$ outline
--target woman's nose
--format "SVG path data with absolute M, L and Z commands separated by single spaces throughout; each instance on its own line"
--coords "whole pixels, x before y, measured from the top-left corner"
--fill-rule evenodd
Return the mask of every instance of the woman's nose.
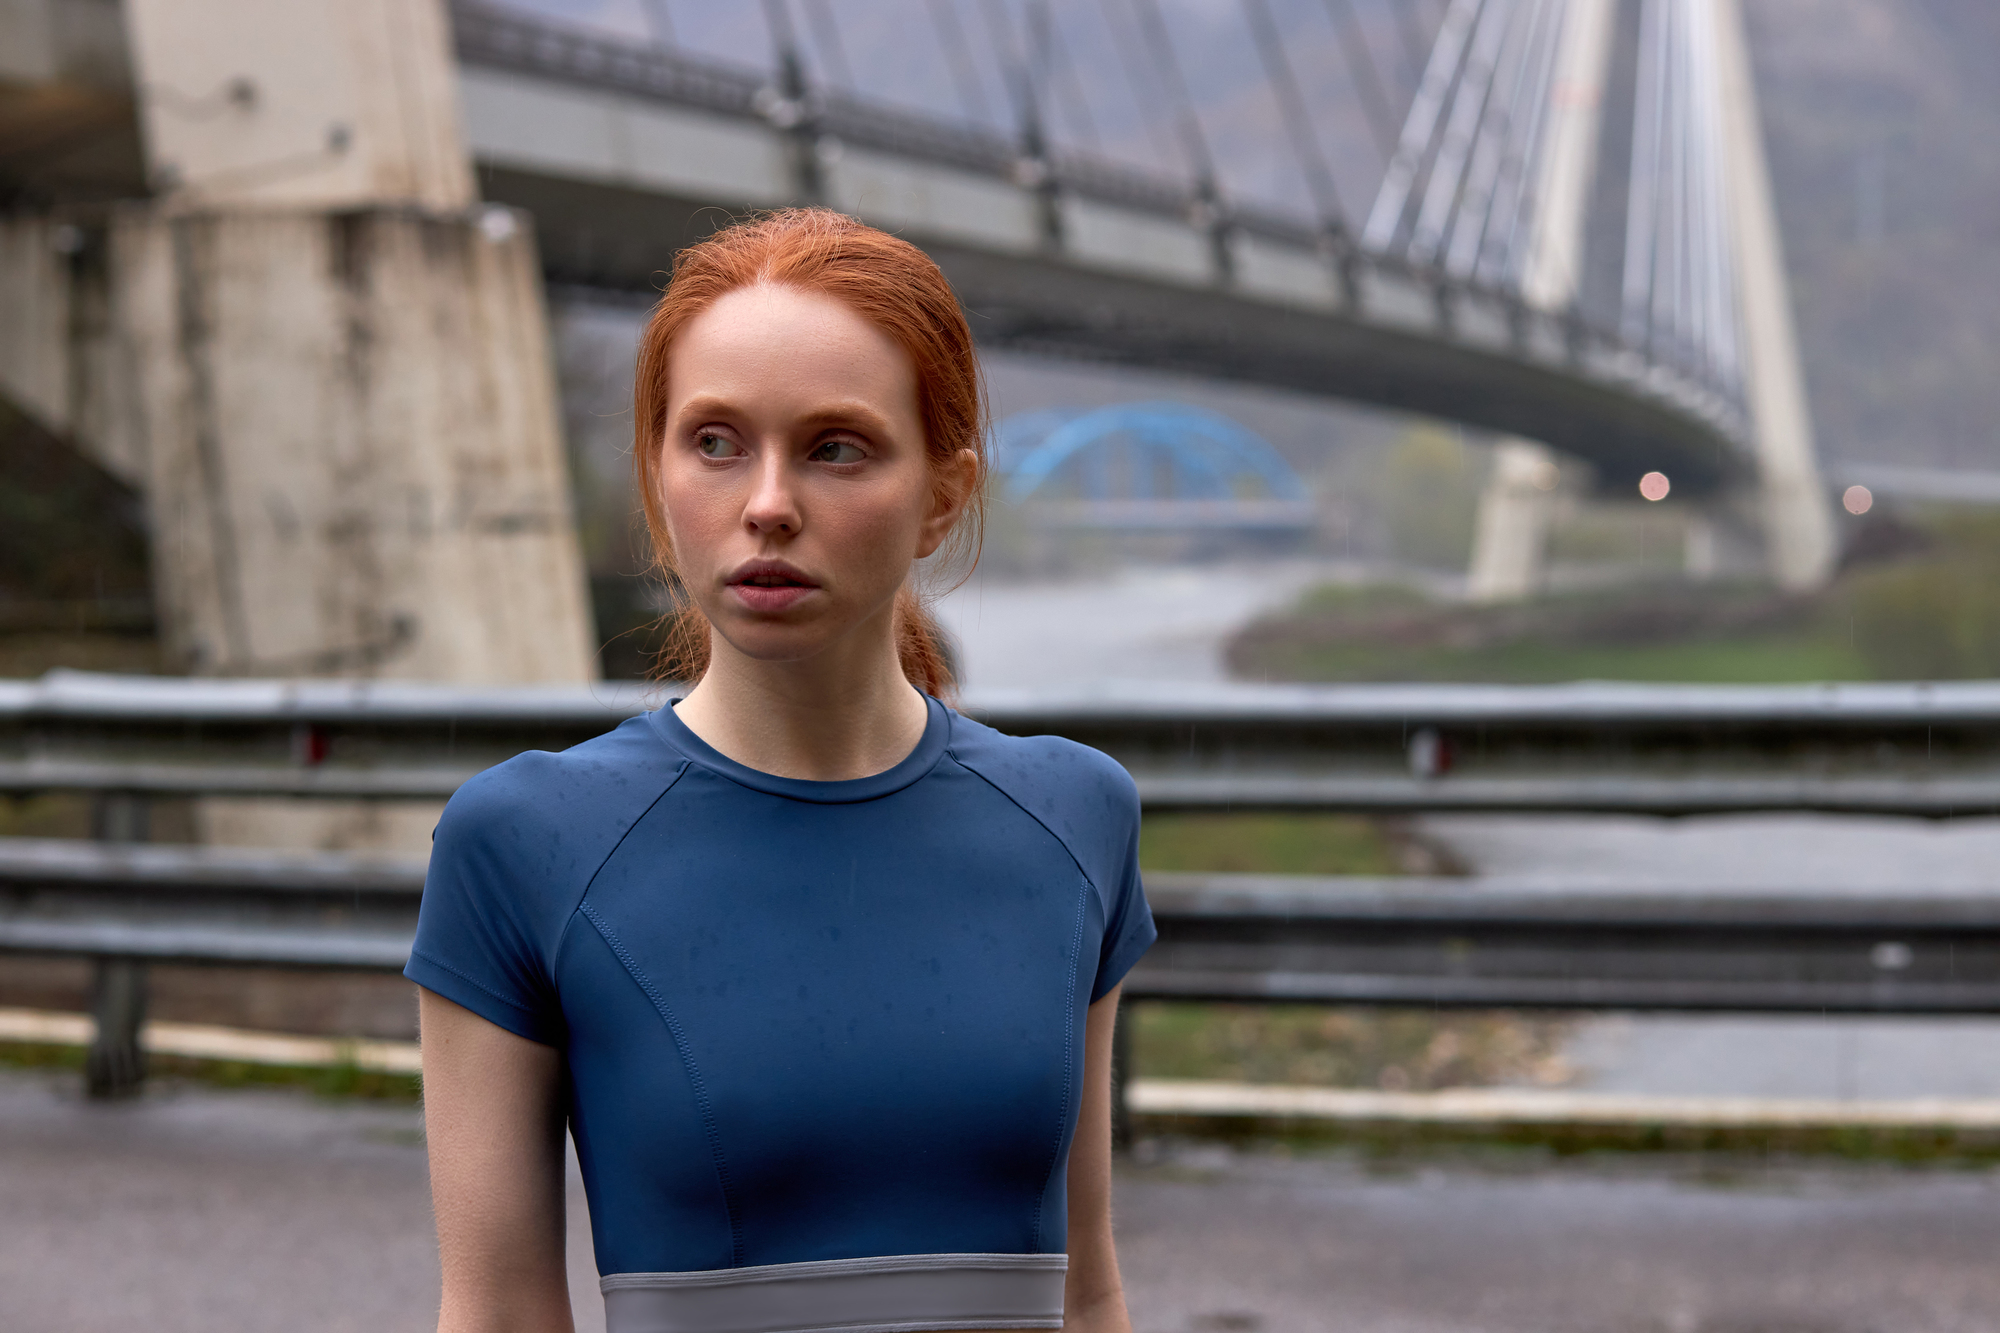
M 802 517 L 794 490 L 788 460 L 779 449 L 762 450 L 757 462 L 754 487 L 745 507 L 744 516 L 747 525 L 760 533 L 787 533 L 796 535 L 802 525 Z

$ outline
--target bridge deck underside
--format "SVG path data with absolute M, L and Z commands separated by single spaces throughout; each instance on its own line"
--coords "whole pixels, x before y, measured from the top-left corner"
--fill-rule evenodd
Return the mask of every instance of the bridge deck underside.
M 1741 475 L 1743 457 L 1712 424 L 1616 380 L 1591 377 L 1564 360 L 1516 356 L 1487 345 L 1268 299 L 1209 283 L 1179 283 L 1077 263 L 1056 255 L 1008 252 L 902 230 L 938 260 L 964 301 L 981 344 L 1083 360 L 1221 378 L 1421 413 L 1538 440 L 1594 465 L 1600 486 L 1626 491 L 1645 471 L 1661 469 L 1684 495 L 1712 491 Z M 550 171 L 486 164 L 479 171 L 484 196 L 534 214 L 545 267 L 556 282 L 629 292 L 658 291 L 677 250 L 755 206 L 568 177 Z

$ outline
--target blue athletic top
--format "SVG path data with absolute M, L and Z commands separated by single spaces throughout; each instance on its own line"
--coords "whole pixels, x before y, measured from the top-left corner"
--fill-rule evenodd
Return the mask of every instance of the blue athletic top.
M 564 1051 L 569 1107 L 613 1333 L 1059 1327 L 1066 1232 L 1066 1161 L 1079 1110 L 1085 1010 L 1123 977 L 1156 934 L 1137 871 L 1138 798 L 1128 774 L 1101 753 L 1062 739 L 1006 737 L 931 700 L 923 739 L 896 767 L 861 780 L 822 782 L 781 778 L 738 765 L 697 738 L 668 706 L 560 754 L 528 752 L 474 777 L 451 800 L 438 827 L 407 977 L 510 1031 Z

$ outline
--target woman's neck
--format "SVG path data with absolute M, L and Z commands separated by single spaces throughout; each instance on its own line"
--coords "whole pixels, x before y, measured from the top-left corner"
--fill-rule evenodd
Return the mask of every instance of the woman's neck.
M 787 778 L 833 781 L 867 777 L 895 766 L 912 752 L 922 738 L 929 715 L 924 698 L 903 675 L 892 640 L 880 646 L 887 651 L 863 651 L 860 660 L 769 662 L 744 657 L 715 634 L 709 670 L 674 710 L 679 719 L 704 742 L 732 760 L 759 771 Z

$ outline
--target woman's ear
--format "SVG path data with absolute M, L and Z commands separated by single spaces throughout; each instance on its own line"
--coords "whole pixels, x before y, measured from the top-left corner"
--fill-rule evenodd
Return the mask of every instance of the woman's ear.
M 979 455 L 973 449 L 961 449 L 949 459 L 936 465 L 937 477 L 931 491 L 931 508 L 920 533 L 917 558 L 925 558 L 935 552 L 949 534 L 975 494 L 980 481 L 981 465 Z

